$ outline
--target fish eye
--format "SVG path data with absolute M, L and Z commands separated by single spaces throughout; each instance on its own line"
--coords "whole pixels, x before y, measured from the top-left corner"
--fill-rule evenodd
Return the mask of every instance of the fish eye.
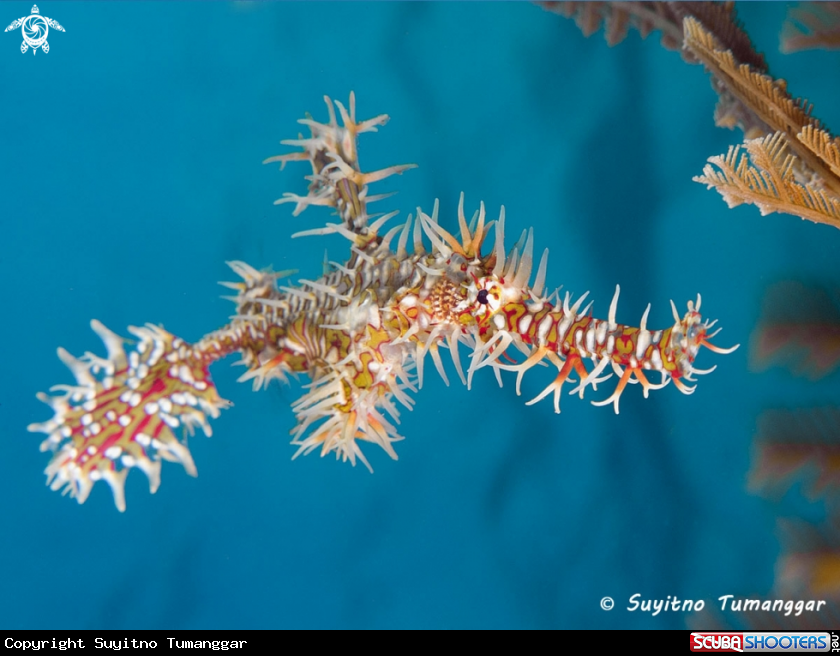
M 703 326 L 698 324 L 693 324 L 695 325 L 690 326 L 687 333 L 688 339 L 693 340 L 698 339 L 703 328 Z
M 485 289 L 483 289 L 478 292 L 477 297 L 477 301 L 481 304 L 485 305 L 489 303 L 488 295 L 488 291 Z

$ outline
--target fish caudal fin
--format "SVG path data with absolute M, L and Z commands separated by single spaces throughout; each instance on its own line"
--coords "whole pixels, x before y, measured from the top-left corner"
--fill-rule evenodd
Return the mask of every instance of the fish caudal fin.
M 191 434 L 195 426 L 200 426 L 208 437 L 212 432 L 206 416 L 215 417 L 230 403 L 220 398 L 209 376 L 209 360 L 185 342 L 157 326 L 133 327 L 128 330 L 139 339 L 135 348 L 127 354 L 123 347 L 124 340 L 94 319 L 90 325 L 107 346 L 108 358 L 88 353 L 78 359 L 62 349 L 58 350 L 59 358 L 72 370 L 77 385 L 57 385 L 50 389 L 58 395 L 38 394 L 38 398 L 51 406 L 55 413 L 48 421 L 28 426 L 29 431 L 47 433 L 40 450 L 56 452 L 45 470 L 52 490 L 62 489 L 83 504 L 97 480 L 105 480 L 111 487 L 117 509 L 125 510 L 124 482 L 129 468 L 138 467 L 148 476 L 152 494 L 159 488 L 162 460 L 180 462 L 191 476 L 198 474 L 189 449 L 174 433 L 181 426 Z

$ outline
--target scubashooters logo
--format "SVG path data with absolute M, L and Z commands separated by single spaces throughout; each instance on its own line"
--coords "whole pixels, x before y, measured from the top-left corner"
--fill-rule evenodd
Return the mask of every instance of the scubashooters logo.
M 58 22 L 53 19 L 40 15 L 37 5 L 33 5 L 30 15 L 17 19 L 10 24 L 4 31 L 7 32 L 14 30 L 20 27 L 23 37 L 23 41 L 20 47 L 22 53 L 26 53 L 29 47 L 35 55 L 39 47 L 44 53 L 48 53 L 50 48 L 47 38 L 50 27 L 61 32 L 65 32 L 65 30 Z
M 690 652 L 755 652 L 814 653 L 828 652 L 832 650 L 832 637 L 826 632 L 693 632 L 690 636 Z

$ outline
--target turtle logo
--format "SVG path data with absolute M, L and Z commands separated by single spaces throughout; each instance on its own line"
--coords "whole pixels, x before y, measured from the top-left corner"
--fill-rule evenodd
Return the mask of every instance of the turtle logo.
M 47 41 L 47 37 L 50 27 L 61 32 L 65 32 L 65 30 L 56 20 L 40 15 L 37 5 L 33 5 L 30 15 L 18 19 L 12 22 L 4 31 L 8 32 L 21 26 L 23 41 L 20 48 L 22 53 L 26 53 L 31 46 L 34 55 L 39 47 L 47 54 L 49 51 L 49 45 Z

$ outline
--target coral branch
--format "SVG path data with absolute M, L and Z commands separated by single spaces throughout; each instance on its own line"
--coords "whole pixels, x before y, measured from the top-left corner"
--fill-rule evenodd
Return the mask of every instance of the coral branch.
M 672 50 L 680 50 L 682 43 L 681 19 L 668 2 L 538 2 L 544 9 L 568 18 L 573 18 L 585 36 L 589 37 L 604 26 L 607 43 L 612 46 L 624 40 L 631 27 L 637 30 L 644 39 L 652 31 L 661 31 L 661 40 L 663 47 Z
M 767 293 L 764 312 L 752 338 L 752 366 L 760 370 L 775 364 L 785 366 L 795 374 L 806 376 L 813 380 L 820 379 L 835 370 L 840 363 L 840 312 L 837 307 L 837 294 L 833 296 L 823 289 L 807 287 L 796 281 L 776 284 Z
M 790 9 L 782 30 L 780 48 L 782 52 L 789 53 L 811 49 L 835 49 L 840 48 L 840 2 L 804 2 L 799 6 Z
M 750 491 L 771 495 L 779 495 L 789 488 L 798 476 L 806 475 L 809 481 L 807 490 L 812 499 L 822 495 L 829 490 L 836 492 L 840 487 L 840 408 L 827 407 L 797 411 L 773 410 L 764 412 L 759 418 L 754 450 L 753 466 L 748 478 Z
M 803 185 L 797 181 L 796 160 L 789 152 L 789 143 L 782 132 L 762 138 L 749 140 L 742 146 L 731 147 L 725 156 L 711 157 L 701 176 L 695 176 L 694 180 L 717 190 L 731 208 L 747 203 L 756 205 L 763 216 L 775 212 L 786 213 L 819 223 L 840 227 L 840 199 L 821 189 L 818 183 L 809 181 Z
M 838 142 L 811 113 L 813 107 L 802 98 L 795 99 L 788 93 L 785 82 L 753 69 L 749 64 L 739 63 L 730 50 L 724 50 L 713 34 L 695 19 L 688 17 L 684 21 L 686 47 L 698 57 L 725 88 L 775 133 L 764 138 L 748 140 L 745 145 L 750 157 L 740 156 L 739 148 L 730 149 L 726 156 L 710 158 L 703 175 L 694 180 L 717 188 L 731 208 L 745 202 L 757 205 L 763 214 L 782 212 L 840 228 L 840 168 L 838 164 Z M 717 166 L 721 173 L 715 172 L 712 165 Z

